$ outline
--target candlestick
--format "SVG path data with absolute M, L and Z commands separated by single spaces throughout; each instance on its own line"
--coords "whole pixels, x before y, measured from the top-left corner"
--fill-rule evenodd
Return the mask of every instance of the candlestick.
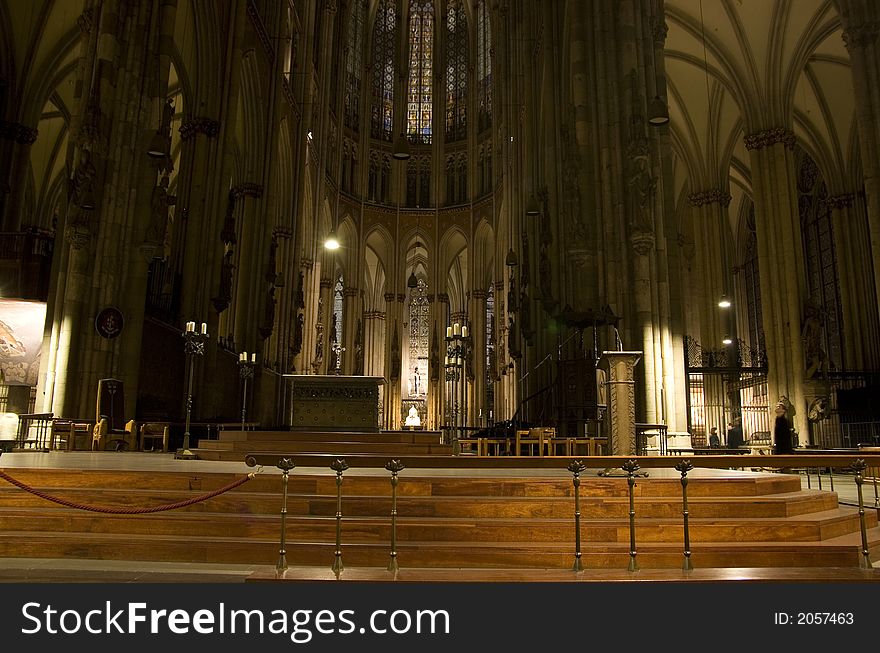
M 207 323 L 205 323 L 203 322 L 201 326 L 201 334 L 206 335 L 207 335 Z
M 446 336 L 447 338 L 451 338 L 452 336 L 452 328 L 451 326 L 447 326 L 446 331 Z
M 467 337 L 468 333 L 468 327 L 466 326 L 462 326 L 462 328 L 461 333 L 462 337 Z

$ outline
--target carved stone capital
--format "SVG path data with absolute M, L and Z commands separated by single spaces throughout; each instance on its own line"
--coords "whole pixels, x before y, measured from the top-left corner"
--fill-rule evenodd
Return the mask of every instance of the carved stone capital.
M 793 149 L 796 142 L 796 138 L 793 132 L 783 127 L 776 127 L 745 135 L 744 142 L 747 150 L 752 150 L 761 149 L 778 143 L 782 143 L 789 149 Z
M 447 293 L 439 293 L 437 296 L 438 302 L 448 304 L 449 302 L 449 297 Z
M 476 289 L 470 292 L 473 299 L 486 299 L 487 295 L 487 291 L 480 289 Z
M 209 138 L 218 136 L 220 129 L 220 122 L 203 116 L 197 116 L 188 118 L 182 122 L 179 131 L 182 140 L 187 140 L 194 137 L 199 134 L 203 134 Z
M 401 293 L 397 294 L 397 301 L 400 303 L 404 303 L 406 299 L 406 295 L 404 293 Z
M 354 287 L 343 287 L 343 297 L 356 297 L 360 292 L 358 288 Z
M 848 25 L 843 31 L 842 37 L 848 50 L 859 48 L 865 48 L 875 43 L 880 32 L 880 24 L 876 21 L 868 21 L 861 23 Z
M 833 209 L 843 209 L 852 207 L 855 199 L 855 194 L 851 193 L 829 197 L 825 201 L 826 205 Z
M 668 27 L 663 16 L 655 16 L 657 15 L 651 17 L 650 22 L 651 34 L 656 47 L 661 48 L 664 46 L 667 37 Z
M 328 278 L 321 278 L 319 284 L 321 289 L 327 289 L 332 288 L 333 284 L 332 280 Z
M 394 301 L 395 297 L 395 294 L 390 292 L 384 294 L 384 299 L 386 303 L 390 303 Z
M 251 182 L 246 182 L 233 187 L 230 191 L 230 196 L 237 198 L 240 197 L 251 197 L 258 198 L 262 196 L 263 192 L 263 186 L 259 184 Z
M 19 123 L 3 121 L 0 121 L 0 137 L 4 140 L 9 140 L 21 144 L 32 144 L 36 140 L 38 133 L 37 129 L 28 127 Z
M 313 269 L 314 265 L 314 260 L 310 258 L 303 258 L 300 262 L 300 267 L 305 270 L 309 271 Z
M 653 233 L 646 231 L 635 231 L 630 238 L 630 242 L 636 254 L 645 256 L 654 248 L 655 240 Z
M 65 230 L 65 237 L 72 249 L 78 251 L 87 246 L 91 238 L 91 232 L 87 225 L 74 223 L 67 226 Z
M 716 188 L 706 190 L 692 193 L 688 197 L 690 205 L 696 207 L 714 203 L 718 203 L 725 207 L 729 206 L 731 199 L 731 195 L 723 190 Z

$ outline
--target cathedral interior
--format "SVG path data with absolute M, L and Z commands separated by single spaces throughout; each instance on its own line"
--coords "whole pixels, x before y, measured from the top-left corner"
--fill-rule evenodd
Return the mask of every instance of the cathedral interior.
M 414 412 L 423 429 L 480 428 L 510 420 L 602 435 L 602 352 L 636 351 L 634 420 L 705 442 L 713 426 L 725 440 L 730 424 L 741 423 L 746 439 L 769 430 L 775 406 L 782 401 L 801 445 L 844 447 L 880 441 L 877 393 L 880 362 L 880 5 L 869 0 L 16 0 L 0 4 L 0 304 L 2 399 L 8 412 L 94 420 L 100 380 L 121 382 L 125 420 L 208 423 L 250 420 L 265 428 L 284 428 L 286 375 L 381 376 L 377 428 L 402 429 Z M 253 366 L 242 409 L 243 362 Z

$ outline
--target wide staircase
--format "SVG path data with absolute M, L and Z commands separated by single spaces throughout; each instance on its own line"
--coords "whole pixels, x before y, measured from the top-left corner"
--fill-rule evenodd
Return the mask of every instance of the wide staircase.
M 334 455 L 367 454 L 386 456 L 436 455 L 452 455 L 452 445 L 441 444 L 440 431 L 384 431 L 380 433 L 348 432 L 314 432 L 221 430 L 217 439 L 202 439 L 193 451 L 200 459 L 218 461 L 242 461 L 246 454 L 254 452 L 289 454 L 330 453 Z
M 0 557 L 30 557 L 274 565 L 279 557 L 282 487 L 279 470 L 267 471 L 233 489 L 201 502 L 198 497 L 228 486 L 244 474 L 220 473 L 3 468 L 0 458 L 0 468 L 21 483 L 73 505 L 58 505 L 3 481 L 0 485 Z M 574 488 L 571 477 L 563 468 L 556 477 L 508 470 L 506 476 L 488 476 L 461 469 L 443 472 L 409 469 L 400 473 L 397 495 L 396 542 L 400 568 L 571 569 L 575 550 Z M 860 524 L 857 508 L 839 505 L 835 492 L 802 489 L 797 475 L 759 474 L 715 479 L 692 477 L 688 487 L 692 560 L 695 567 L 857 567 L 860 559 Z M 343 476 L 341 540 L 345 567 L 385 567 L 390 560 L 392 475 L 380 468 L 350 470 Z M 286 522 L 287 564 L 328 568 L 335 558 L 337 476 L 329 469 L 295 468 L 289 476 Z M 593 469 L 581 476 L 580 495 L 582 561 L 584 567 L 625 569 L 630 559 L 629 492 L 626 478 L 597 476 Z M 636 545 L 640 568 L 681 568 L 683 545 L 681 486 L 676 474 L 663 479 L 657 472 L 636 479 L 634 491 Z M 866 519 L 869 546 L 874 560 L 880 549 L 876 510 L 868 509 Z M 144 509 L 180 503 L 174 510 L 138 514 Z M 108 512 L 88 512 L 85 506 L 107 506 Z

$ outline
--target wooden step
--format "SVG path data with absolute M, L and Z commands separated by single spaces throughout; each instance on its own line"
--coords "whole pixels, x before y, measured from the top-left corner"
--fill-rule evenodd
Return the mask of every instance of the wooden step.
M 440 444 L 441 434 L 436 431 L 429 432 L 417 431 L 384 431 L 377 433 L 349 432 L 325 432 L 277 431 L 248 431 L 224 430 L 219 432 L 217 441 L 224 442 L 269 442 L 273 441 L 290 442 L 304 441 L 309 442 L 370 442 L 421 444 Z M 200 440 L 200 446 L 206 442 L 215 440 Z
M 354 453 L 385 454 L 391 456 L 400 456 L 424 454 L 443 455 L 452 455 L 452 446 L 435 443 L 364 442 L 354 442 L 336 441 L 332 442 L 300 440 L 293 441 L 271 440 L 225 441 L 215 440 L 199 441 L 196 454 L 203 458 L 206 451 L 213 451 L 242 454 L 242 459 L 245 454 L 257 449 L 265 453 L 275 451 L 282 454 L 315 453 L 327 453 L 340 456 L 349 455 Z

